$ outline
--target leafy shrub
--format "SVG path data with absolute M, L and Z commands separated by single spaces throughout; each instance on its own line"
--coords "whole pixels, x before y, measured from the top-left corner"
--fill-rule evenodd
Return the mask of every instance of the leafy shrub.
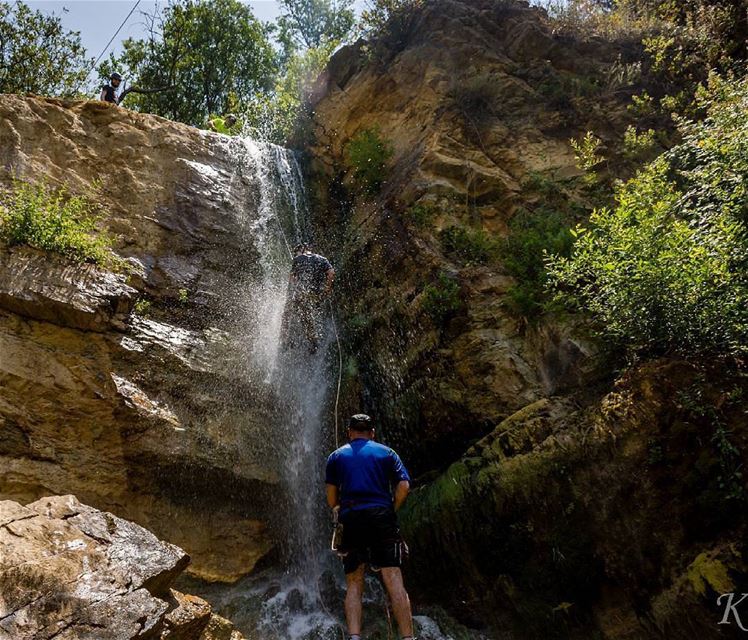
M 588 228 L 578 228 L 573 253 L 568 259 L 556 254 L 549 263 L 553 285 L 562 301 L 590 312 L 596 320 L 601 334 L 625 347 L 630 355 L 675 352 L 684 355 L 740 355 L 748 351 L 748 126 L 745 111 L 748 100 L 748 78 L 727 81 L 714 76 L 697 97 L 697 105 L 707 116 L 701 121 L 680 120 L 679 127 L 683 142 L 650 163 L 617 191 L 615 208 L 594 211 Z
M 386 165 L 393 152 L 389 143 L 383 140 L 378 128 L 374 127 L 361 131 L 351 139 L 346 148 L 347 161 L 358 186 L 362 191 L 371 195 L 377 194 L 385 181 L 387 169 Z
M 423 310 L 438 324 L 443 324 L 447 319 L 460 311 L 464 305 L 460 295 L 460 284 L 446 273 L 443 272 L 439 274 L 436 282 L 425 287 L 423 293 Z
M 146 316 L 150 315 L 151 307 L 152 303 L 148 300 L 144 298 L 139 298 L 135 303 L 133 308 L 135 313 L 142 316 Z
M 546 9 L 556 31 L 582 38 L 602 37 L 608 40 L 636 40 L 649 29 L 654 21 L 649 15 L 637 15 L 624 9 L 611 11 L 609 6 L 599 0 L 539 0 L 538 4 Z
M 510 222 L 510 235 L 502 241 L 501 251 L 504 265 L 507 271 L 517 281 L 508 292 L 508 306 L 525 319 L 533 319 L 543 312 L 547 303 L 546 285 L 548 277 L 544 259 L 548 254 L 561 255 L 569 255 L 573 241 L 567 217 L 558 211 L 543 206 L 533 211 L 523 210 L 518 211 Z
M 110 250 L 112 239 L 98 229 L 99 207 L 84 195 L 69 195 L 64 188 L 54 191 L 42 183 L 32 184 L 16 181 L 11 189 L 0 193 L 0 239 L 9 245 L 27 245 L 43 250 L 59 253 L 77 262 L 90 262 L 110 267 L 119 267 L 122 263 Z
M 633 126 L 629 126 L 625 132 L 623 152 L 626 157 L 633 160 L 640 159 L 647 156 L 652 157 L 652 152 L 656 145 L 656 132 L 652 129 L 640 132 Z
M 256 92 L 242 111 L 248 130 L 258 137 L 280 144 L 307 136 L 310 126 L 310 116 L 309 99 L 315 82 L 329 60 L 339 42 L 331 40 L 324 42 L 316 47 L 292 54 L 283 71 L 276 79 L 273 92 Z
M 489 74 L 480 74 L 471 77 L 455 79 L 448 92 L 448 98 L 467 124 L 480 129 L 486 125 L 494 115 L 494 106 L 499 98 L 499 86 L 495 78 Z
M 361 28 L 376 39 L 381 46 L 369 51 L 372 56 L 387 50 L 389 56 L 395 55 L 401 51 L 405 44 L 410 27 L 419 8 L 424 4 L 425 0 L 370 0 L 367 9 L 361 14 Z
M 574 139 L 570 139 L 570 143 L 575 152 L 576 158 L 580 168 L 584 170 L 588 179 L 595 180 L 595 169 L 603 162 L 604 158 L 600 155 L 599 151 L 602 145 L 602 141 L 589 130 L 582 139 L 578 141 Z
M 451 226 L 440 231 L 440 239 L 445 252 L 467 263 L 476 264 L 485 264 L 496 258 L 498 250 L 498 242 L 482 229 L 467 228 L 459 226 Z
M 412 221 L 415 226 L 422 229 L 431 225 L 439 213 L 438 208 L 434 205 L 426 203 L 420 203 L 411 206 L 406 213 L 406 218 Z

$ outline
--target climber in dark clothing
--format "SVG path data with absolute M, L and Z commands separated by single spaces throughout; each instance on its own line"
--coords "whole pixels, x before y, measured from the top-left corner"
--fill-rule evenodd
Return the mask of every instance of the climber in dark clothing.
M 122 78 L 120 74 L 115 72 L 111 74 L 109 84 L 103 86 L 101 91 L 100 98 L 101 101 L 108 102 L 117 105 L 120 103 L 116 93 L 122 81 Z
M 284 314 L 282 334 L 286 348 L 294 341 L 290 326 L 292 318 L 298 319 L 309 344 L 310 353 L 315 353 L 318 349 L 321 336 L 321 325 L 324 301 L 331 292 L 335 275 L 335 271 L 328 259 L 311 251 L 309 245 L 299 244 L 294 249 L 294 254 L 289 281 L 289 299 Z
M 410 487 L 410 477 L 400 458 L 395 451 L 374 441 L 375 429 L 370 417 L 364 414 L 358 414 L 351 417 L 348 424 L 349 443 L 339 448 L 328 457 L 325 477 L 328 505 L 339 514 L 338 520 L 342 525 L 342 537 L 338 551 L 343 558 L 347 586 L 345 610 L 350 640 L 360 640 L 364 578 L 367 564 L 381 573 L 402 638 L 414 640 L 410 601 L 404 586 L 400 567 L 407 548 L 401 537 L 395 513 L 406 500 Z

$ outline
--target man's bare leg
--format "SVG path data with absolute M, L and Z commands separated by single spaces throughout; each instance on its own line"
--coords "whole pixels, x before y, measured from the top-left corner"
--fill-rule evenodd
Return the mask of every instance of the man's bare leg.
M 413 638 L 413 626 L 410 601 L 404 586 L 402 575 L 400 568 L 395 567 L 381 568 L 382 578 L 388 593 L 400 634 L 402 638 Z
M 348 630 L 348 635 L 358 635 L 361 633 L 362 615 L 362 600 L 364 585 L 365 564 L 361 564 L 355 571 L 346 575 L 347 590 L 345 600 L 345 611 Z

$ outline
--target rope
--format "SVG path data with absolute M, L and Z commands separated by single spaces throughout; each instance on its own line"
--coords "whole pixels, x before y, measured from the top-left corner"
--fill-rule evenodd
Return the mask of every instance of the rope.
M 135 4 L 125 18 L 107 44 L 101 52 L 96 60 L 88 72 L 86 78 L 87 79 L 90 75 L 116 37 L 139 5 L 142 0 L 136 0 Z
M 336 449 L 339 448 L 339 424 L 338 420 L 339 408 L 339 402 L 341 389 L 343 361 L 341 345 L 334 317 L 334 314 L 331 300 L 328 300 L 329 304 L 331 321 L 337 345 L 338 353 L 338 376 L 336 396 L 334 411 L 335 431 L 335 445 Z

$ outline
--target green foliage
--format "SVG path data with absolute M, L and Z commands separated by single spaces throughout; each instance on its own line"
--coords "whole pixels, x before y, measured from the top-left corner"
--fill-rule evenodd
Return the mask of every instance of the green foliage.
M 268 38 L 268 29 L 255 18 L 249 6 L 237 0 L 176 0 L 148 19 L 151 35 L 146 39 L 124 41 L 122 56 L 111 59 L 99 67 L 100 76 L 105 79 L 114 68 L 127 76 L 131 83 L 145 89 L 163 89 L 151 94 L 130 94 L 127 99 L 128 107 L 199 126 L 212 114 L 233 111 L 237 104 L 244 104 L 258 92 L 269 88 L 275 71 L 275 55 Z
M 589 130 L 581 140 L 571 139 L 570 143 L 575 152 L 576 158 L 580 168 L 584 170 L 588 181 L 596 181 L 595 169 L 602 163 L 604 159 L 599 152 L 603 142 Z
M 633 126 L 629 126 L 625 132 L 623 152 L 626 157 L 633 160 L 639 159 L 651 153 L 656 146 L 656 132 L 652 129 L 640 132 Z
M 415 226 L 421 229 L 424 229 L 430 227 L 439 213 L 438 208 L 434 205 L 427 203 L 419 203 L 411 206 L 406 212 L 405 219 L 412 221 Z
M 250 128 L 261 138 L 282 144 L 295 137 L 303 136 L 309 121 L 308 99 L 314 82 L 323 70 L 338 43 L 332 39 L 315 48 L 310 48 L 302 52 L 293 53 L 288 61 L 282 74 L 277 77 L 273 92 L 258 92 L 249 101 L 244 111 L 245 120 Z
M 55 191 L 40 183 L 33 185 L 16 180 L 12 189 L 0 193 L 0 239 L 9 245 L 27 245 L 38 249 L 59 253 L 77 262 L 90 262 L 112 268 L 119 268 L 123 264 L 110 250 L 112 242 L 110 237 L 98 229 L 99 209 L 88 197 L 81 195 L 70 195 L 63 189 Z
M 77 94 L 79 85 L 85 80 L 92 62 L 87 57 L 78 32 L 64 30 L 60 17 L 55 15 L 46 15 L 39 10 L 33 11 L 23 2 L 0 2 L 0 93 L 31 93 L 43 95 L 70 96 Z
M 378 128 L 374 127 L 360 131 L 351 139 L 346 148 L 346 156 L 349 169 L 353 172 L 354 179 L 358 187 L 362 192 L 372 195 L 379 193 L 386 179 L 387 171 L 387 163 L 393 153 L 390 143 L 382 139 Z
M 720 495 L 725 501 L 742 501 L 745 497 L 741 458 L 741 452 L 732 440 L 733 434 L 726 424 L 723 410 L 724 406 L 716 407 L 705 394 L 704 380 L 678 392 L 676 397 L 677 407 L 693 419 L 700 419 L 707 422 L 713 430 L 711 437 L 711 445 L 717 456 L 718 474 L 716 479 Z M 728 397 L 728 402 L 735 401 Z
M 430 284 L 425 287 L 423 291 L 423 309 L 432 319 L 436 324 L 443 324 L 448 319 L 460 311 L 463 307 L 463 302 L 460 293 L 460 284 L 447 273 L 441 272 L 435 283 Z
M 352 0 L 278 0 L 283 15 L 278 19 L 278 39 L 284 50 L 285 61 L 299 51 L 318 48 L 332 41 L 339 42 L 345 40 L 354 27 L 355 17 Z
M 632 101 L 628 108 L 631 113 L 637 117 L 642 118 L 648 117 L 654 114 L 656 109 L 654 102 L 654 98 L 646 91 L 639 94 L 632 96 Z
M 508 292 L 508 305 L 516 313 L 526 319 L 537 318 L 547 307 L 546 285 L 548 276 L 544 260 L 548 254 L 567 256 L 570 252 L 573 241 L 567 216 L 546 206 L 542 206 L 533 211 L 523 210 L 518 211 L 510 222 L 510 235 L 502 242 L 501 251 L 504 265 L 508 273 L 515 278 L 516 282 Z
M 644 167 L 635 177 L 618 188 L 615 208 L 594 211 L 588 228 L 578 228 L 572 257 L 554 256 L 549 265 L 559 299 L 592 313 L 603 335 L 623 346 L 630 355 L 671 352 L 687 355 L 740 355 L 748 350 L 748 121 L 745 116 L 748 99 L 748 78 L 725 80 L 713 76 L 709 85 L 698 94 L 696 105 L 707 116 L 701 121 L 679 120 L 679 129 L 683 142 Z
M 440 231 L 440 239 L 445 252 L 468 264 L 485 264 L 493 260 L 497 257 L 499 245 L 497 241 L 482 229 L 467 228 L 460 226 L 450 226 Z
M 178 294 L 178 299 L 180 303 L 180 304 L 185 305 L 188 303 L 189 299 L 189 293 L 187 289 L 181 288 L 183 289 L 179 289 Z
M 384 33 L 391 32 L 400 26 L 394 23 L 401 21 L 416 9 L 422 5 L 424 0 L 369 0 L 367 9 L 362 12 L 361 19 L 361 25 L 363 29 L 372 31 L 378 33 Z
M 133 308 L 135 313 L 144 317 L 150 315 L 151 307 L 151 302 L 144 298 L 139 298 L 135 303 Z

